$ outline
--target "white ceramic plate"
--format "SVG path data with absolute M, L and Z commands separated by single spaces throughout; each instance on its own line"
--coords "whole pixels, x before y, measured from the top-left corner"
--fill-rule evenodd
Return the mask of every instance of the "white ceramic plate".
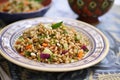
M 109 49 L 109 44 L 107 39 L 103 33 L 93 26 L 83 22 L 71 19 L 59 18 L 46 18 L 42 17 L 44 18 L 37 18 L 24 20 L 13 23 L 7 26 L 1 31 L 0 36 L 0 51 L 1 55 L 7 59 L 8 60 L 20 66 L 31 69 L 41 71 L 59 72 L 68 71 L 78 70 L 86 68 L 94 65 L 101 61 L 107 54 Z M 79 61 L 67 64 L 48 64 L 44 63 L 36 62 L 32 60 L 26 59 L 28 58 L 23 57 L 16 52 L 13 46 L 15 39 L 19 37 L 23 30 L 32 26 L 36 25 L 41 22 L 42 23 L 49 23 L 58 22 L 63 20 L 64 24 L 69 25 L 73 27 L 87 36 L 90 42 L 90 46 L 88 54 L 85 57 L 85 58 Z

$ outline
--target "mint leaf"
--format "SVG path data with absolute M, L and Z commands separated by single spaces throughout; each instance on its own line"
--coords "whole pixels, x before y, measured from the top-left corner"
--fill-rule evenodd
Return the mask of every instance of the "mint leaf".
M 54 24 L 51 26 L 53 30 L 54 29 L 59 28 L 62 24 L 63 22 L 61 20 L 61 22 Z

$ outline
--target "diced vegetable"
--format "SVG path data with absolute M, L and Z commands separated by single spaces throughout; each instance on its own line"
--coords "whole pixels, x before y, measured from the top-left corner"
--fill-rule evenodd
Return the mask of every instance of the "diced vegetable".
M 43 52 L 43 53 L 52 54 L 53 54 L 51 50 L 47 48 L 45 48 Z
M 59 28 L 62 24 L 64 22 L 61 22 L 54 24 L 51 26 L 53 30 L 54 29 Z
M 25 52 L 25 56 L 30 56 L 30 53 L 32 52 L 26 51 Z
M 16 41 L 16 44 L 19 44 L 24 41 L 24 40 L 22 36 L 21 35 L 18 39 L 20 40 Z
M 40 58 L 45 59 L 46 59 L 50 58 L 50 54 L 45 53 L 41 53 L 40 56 Z
M 20 44 L 22 42 L 20 41 L 16 41 L 16 44 Z
M 56 43 L 56 45 L 60 47 L 62 45 L 60 43 Z
M 52 51 L 51 51 L 47 48 L 45 48 L 43 52 L 40 54 L 40 58 L 46 59 L 51 58 L 49 57 L 53 54 Z
M 75 39 L 77 41 L 81 39 L 81 36 L 78 34 L 76 34 Z
M 67 34 L 68 33 L 67 30 L 63 30 L 63 34 Z
M 40 53 L 38 51 L 37 56 L 38 61 L 40 61 Z
M 20 36 L 19 39 L 23 39 L 23 36 Z
M 41 38 L 46 38 L 48 36 L 44 34 L 42 35 L 38 35 L 38 38 L 43 39 Z
M 25 47 L 28 51 L 28 49 L 32 49 L 32 45 L 30 44 L 31 45 L 28 45 Z
M 71 59 L 71 62 L 75 62 L 77 60 Z
M 63 46 L 65 50 L 68 50 L 68 44 L 66 43 L 64 43 Z
M 50 63 L 53 59 L 54 57 L 53 53 L 51 56 L 50 54 L 50 58 L 48 60 Z
M 23 4 L 24 2 L 24 5 L 27 5 L 25 6 L 29 5 L 29 1 L 24 0 Z
M 45 24 L 44 27 L 48 29 L 52 29 L 51 25 L 49 24 Z
M 36 57 L 36 54 L 34 53 L 30 53 L 31 56 Z
M 47 47 L 49 45 L 47 43 L 43 43 L 42 46 Z
M 89 51 L 87 47 L 84 45 L 80 47 L 82 48 L 80 49 L 82 49 L 87 52 Z
M 82 50 L 80 50 L 78 54 L 78 59 L 82 59 L 83 57 L 83 55 L 84 51 Z
M 66 54 L 68 51 L 69 50 L 64 50 L 63 49 L 62 54 Z
M 20 52 L 20 53 L 23 57 L 25 55 L 24 52 Z
M 51 34 L 50 36 L 52 39 L 55 35 L 56 34 Z

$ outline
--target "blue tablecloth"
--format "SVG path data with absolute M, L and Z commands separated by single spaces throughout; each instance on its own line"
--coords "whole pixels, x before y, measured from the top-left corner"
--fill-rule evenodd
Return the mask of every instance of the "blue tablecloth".
M 58 73 L 46 72 L 39 72 L 26 69 L 18 66 L 8 61 L 1 57 L 0 58 L 0 80 L 36 80 L 120 80 L 120 5 L 115 5 L 114 3 L 114 5 L 109 12 L 108 12 L 104 15 L 100 17 L 99 16 L 100 23 L 93 25 L 96 27 L 104 33 L 107 37 L 109 41 L 110 45 L 110 49 L 108 54 L 105 58 L 104 60 L 103 60 L 98 64 L 94 66 L 83 70 L 79 70 L 70 72 L 62 72 Z M 67 0 L 53 0 L 53 4 L 49 11 L 43 16 L 50 17 L 62 17 L 73 18 L 73 19 L 77 18 L 77 16 L 70 8 L 67 2 Z M 5 26 L 4 22 L 0 21 L 0 27 Z

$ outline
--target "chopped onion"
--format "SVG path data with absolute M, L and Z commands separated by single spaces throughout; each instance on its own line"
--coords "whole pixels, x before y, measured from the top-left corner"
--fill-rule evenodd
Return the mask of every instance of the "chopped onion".
M 41 53 L 40 56 L 40 58 L 45 59 L 46 59 L 50 58 L 50 54 L 45 53 Z
M 82 48 L 80 49 L 84 49 L 83 50 L 88 52 L 89 51 L 87 47 L 84 45 L 80 47 Z
M 63 49 L 62 54 L 66 54 L 68 51 L 69 50 L 64 50 Z

